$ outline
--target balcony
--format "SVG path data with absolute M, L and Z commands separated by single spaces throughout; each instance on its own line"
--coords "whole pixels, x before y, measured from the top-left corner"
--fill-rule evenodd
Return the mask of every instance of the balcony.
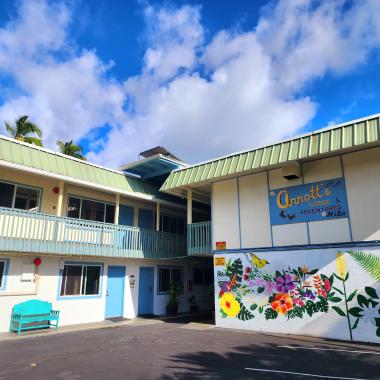
M 211 223 L 212 222 L 208 221 L 204 222 L 189 224 L 187 228 L 187 251 L 188 255 L 192 255 L 209 256 L 212 254 L 211 239 Z
M 120 258 L 161 259 L 173 258 L 186 256 L 186 239 L 185 235 L 180 235 L 158 231 L 146 230 L 135 227 L 124 226 L 64 217 L 0 207 L 0 251 L 41 253 L 63 255 Z

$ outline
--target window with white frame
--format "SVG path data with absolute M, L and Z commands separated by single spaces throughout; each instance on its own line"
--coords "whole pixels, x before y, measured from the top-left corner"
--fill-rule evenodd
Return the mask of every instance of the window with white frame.
M 0 260 L 0 288 L 1 290 L 4 284 L 4 280 L 5 272 L 6 261 L 4 260 Z
M 213 280 L 213 273 L 211 268 L 209 267 L 194 267 L 193 270 L 193 284 L 196 285 L 208 285 L 212 284 Z
M 0 206 L 3 207 L 13 208 L 31 211 L 39 211 L 41 190 L 37 188 L 21 185 L 4 182 L 0 182 Z
M 183 268 L 173 267 L 159 267 L 158 270 L 158 292 L 161 293 L 165 293 L 169 292 L 170 284 L 173 283 L 182 287 L 183 287 Z
M 69 217 L 109 223 L 114 223 L 115 209 L 115 205 L 109 203 L 72 196 L 68 196 L 68 205 L 67 216 Z
M 65 264 L 63 269 L 60 296 L 66 296 L 99 295 L 100 289 L 101 265 L 89 264 Z

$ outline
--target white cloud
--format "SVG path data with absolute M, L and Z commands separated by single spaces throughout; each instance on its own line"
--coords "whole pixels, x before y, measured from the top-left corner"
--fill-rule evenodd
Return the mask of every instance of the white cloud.
M 124 107 L 125 95 L 122 84 L 106 78 L 109 65 L 101 61 L 94 51 L 78 50 L 68 38 L 68 27 L 72 16 L 64 3 L 49 4 L 44 1 L 25 1 L 20 3 L 19 16 L 0 30 L 0 68 L 3 73 L 12 77 L 19 91 L 13 91 L 11 96 L 0 106 L 0 120 L 12 121 L 19 116 L 25 114 L 42 127 L 46 146 L 53 147 L 57 139 L 78 139 L 88 133 L 94 128 L 107 123 L 111 125 L 120 125 L 125 119 Z
M 10 96 L 0 109 L 0 119 L 10 119 L 20 113 L 28 113 L 46 129 L 49 144 L 60 138 L 78 138 L 86 135 L 91 137 L 91 129 L 107 124 L 113 127 L 103 139 L 92 137 L 94 150 L 87 155 L 89 159 L 112 166 L 135 159 L 138 152 L 156 145 L 164 145 L 178 156 L 191 161 L 198 161 L 234 151 L 275 141 L 298 132 L 314 117 L 318 106 L 307 95 L 307 84 L 328 74 L 342 75 L 366 62 L 380 44 L 380 3 L 376 0 L 318 2 L 311 0 L 284 0 L 267 6 L 254 29 L 247 32 L 220 31 L 207 42 L 201 20 L 201 8 L 187 6 L 176 8 L 147 6 L 144 14 L 147 25 L 146 41 L 147 45 L 141 73 L 120 83 L 107 77 L 108 66 L 92 51 L 79 50 L 67 34 L 71 16 L 65 4 L 51 5 L 41 1 L 37 11 L 25 1 L 17 18 L 0 30 L 0 47 L 6 46 L 8 58 L 0 49 L 0 67 L 12 75 L 23 93 L 18 96 Z M 24 54 L 17 42 L 34 17 L 38 17 L 40 30 L 49 30 L 49 36 L 31 35 L 30 50 Z M 64 53 L 65 58 L 58 58 L 55 52 Z

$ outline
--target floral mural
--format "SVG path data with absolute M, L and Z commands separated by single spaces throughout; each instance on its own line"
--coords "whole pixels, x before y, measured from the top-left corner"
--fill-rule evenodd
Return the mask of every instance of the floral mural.
M 252 253 L 245 255 L 246 260 L 244 266 L 241 258 L 228 260 L 223 266 L 216 267 L 217 281 L 219 291 L 218 296 L 221 318 L 236 318 L 242 321 L 248 321 L 260 314 L 267 320 L 274 320 L 278 318 L 290 319 L 311 317 L 316 314 L 327 313 L 330 309 L 346 319 L 349 333 L 352 341 L 352 331 L 358 327 L 359 323 L 369 323 L 374 326 L 376 335 L 380 338 L 380 299 L 375 289 L 371 287 L 365 287 L 361 294 L 356 290 L 347 295 L 346 284 L 349 279 L 349 273 L 346 268 L 345 257 L 343 253 L 338 253 L 336 259 L 336 271 L 329 276 L 322 273 L 318 269 L 305 266 L 294 268 L 290 267 L 272 272 L 266 270 L 269 262 Z M 372 254 L 363 252 L 349 252 L 356 262 L 376 280 L 380 281 L 380 258 Z

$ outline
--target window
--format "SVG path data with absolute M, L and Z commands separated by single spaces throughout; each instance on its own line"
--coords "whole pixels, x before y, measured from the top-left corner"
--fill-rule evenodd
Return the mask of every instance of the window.
M 68 205 L 67 216 L 69 217 L 109 223 L 114 223 L 115 205 L 103 202 L 81 198 L 77 197 L 69 196 L 68 201 Z
M 2 289 L 4 285 L 4 281 L 5 269 L 6 262 L 4 260 L 0 260 L 0 289 Z
M 168 232 L 176 234 L 184 234 L 185 228 L 185 219 L 179 216 L 173 216 L 161 214 L 160 226 L 160 230 L 166 232 Z
M 39 211 L 40 193 L 40 189 L 38 189 L 21 185 L 0 182 L 0 206 L 25 210 L 32 211 Z
M 212 284 L 213 280 L 213 275 L 212 270 L 211 268 L 203 267 L 204 268 L 198 267 L 194 267 L 193 270 L 193 281 L 194 285 L 208 285 Z
M 72 264 L 65 264 L 63 269 L 61 287 L 60 296 L 86 295 L 99 295 L 100 289 L 101 265 Z
M 158 284 L 158 292 L 161 293 L 167 293 L 169 289 L 171 283 L 174 283 L 183 287 L 183 269 L 181 268 L 163 267 L 159 267 Z

